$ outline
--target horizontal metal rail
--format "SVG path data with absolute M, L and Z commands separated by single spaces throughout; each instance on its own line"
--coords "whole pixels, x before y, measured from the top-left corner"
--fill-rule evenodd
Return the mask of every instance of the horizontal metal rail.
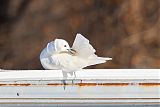
M 69 78 L 64 80 L 62 74 L 60 70 L 0 70 L 0 105 L 4 105 L 16 104 L 25 105 L 25 104 L 29 105 L 40 104 L 53 105 L 58 106 L 55 104 L 61 105 L 70 104 L 68 105 L 77 104 L 87 104 L 85 105 L 91 104 L 95 105 L 99 104 L 104 105 L 120 104 L 124 104 L 135 105 L 133 104 L 142 105 L 150 105 L 154 106 L 160 104 L 160 69 L 85 69 L 87 70 L 78 71 L 76 72 L 77 76 L 76 78 L 69 76 Z

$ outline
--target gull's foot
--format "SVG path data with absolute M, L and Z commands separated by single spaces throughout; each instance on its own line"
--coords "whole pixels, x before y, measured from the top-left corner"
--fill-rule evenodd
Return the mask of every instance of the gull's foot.
M 74 79 L 72 79 L 72 86 L 74 83 Z
M 66 88 L 66 80 L 62 80 L 64 91 Z
M 63 85 L 66 85 L 66 80 L 62 80 Z

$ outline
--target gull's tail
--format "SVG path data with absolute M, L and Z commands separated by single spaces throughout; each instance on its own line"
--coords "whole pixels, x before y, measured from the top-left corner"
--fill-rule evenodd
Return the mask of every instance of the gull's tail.
M 95 57 L 89 57 L 88 60 L 88 66 L 93 65 L 104 63 L 108 61 L 108 60 L 112 60 L 112 58 L 106 57 L 107 58 L 103 57 L 99 57 L 95 55 L 93 56 Z

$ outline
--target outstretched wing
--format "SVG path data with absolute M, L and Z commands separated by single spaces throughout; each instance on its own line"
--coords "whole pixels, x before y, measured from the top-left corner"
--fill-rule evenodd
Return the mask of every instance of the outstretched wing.
M 80 34 L 77 34 L 74 42 L 72 47 L 75 51 L 76 49 L 77 55 L 77 56 L 82 58 L 86 60 L 87 64 L 88 65 L 84 65 L 86 66 L 84 67 L 97 64 L 104 63 L 108 60 L 112 60 L 112 58 L 110 58 L 98 57 L 95 53 L 96 51 L 89 42 L 89 40 L 85 38 L 85 37 Z
M 93 55 L 96 51 L 89 42 L 89 40 L 85 38 L 85 37 L 80 34 L 77 34 L 73 44 L 72 47 L 75 51 L 76 49 L 76 53 L 77 52 L 79 57 L 87 58 L 91 55 Z

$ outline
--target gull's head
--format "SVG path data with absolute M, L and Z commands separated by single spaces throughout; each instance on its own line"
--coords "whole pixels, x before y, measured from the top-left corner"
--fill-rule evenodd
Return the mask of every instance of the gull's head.
M 55 46 L 55 48 L 56 52 L 60 53 L 61 52 L 67 52 L 71 49 L 67 41 L 66 41 L 62 39 L 56 39 L 54 40 Z
M 75 50 L 71 49 L 67 41 L 66 41 L 62 39 L 55 39 L 55 40 L 47 44 L 47 51 L 49 54 L 60 53 L 64 53 L 75 54 Z

